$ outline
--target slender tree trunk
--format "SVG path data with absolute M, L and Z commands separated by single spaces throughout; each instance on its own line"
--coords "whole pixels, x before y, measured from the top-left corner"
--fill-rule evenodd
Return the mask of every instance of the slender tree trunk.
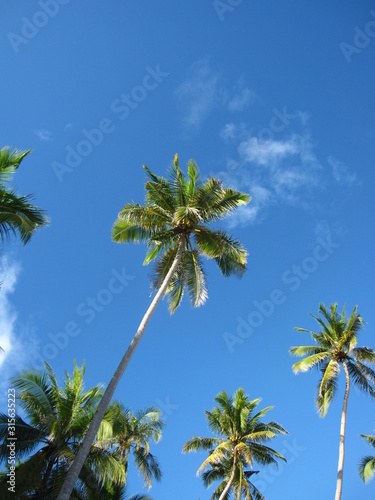
M 350 378 L 348 369 L 344 360 L 342 364 L 343 364 L 346 378 L 346 386 L 343 405 L 341 420 L 340 434 L 339 457 L 338 465 L 337 482 L 335 500 L 340 500 L 341 498 L 343 478 L 344 456 L 345 448 L 345 434 L 346 420 L 347 408 L 350 386 Z
M 170 281 L 180 262 L 184 248 L 185 242 L 184 236 L 182 234 L 179 244 L 177 253 L 172 265 L 165 278 L 144 316 L 126 352 L 117 368 L 100 401 L 98 407 L 83 441 L 73 462 L 69 470 L 62 488 L 56 500 L 69 500 L 72 491 L 77 480 L 82 467 L 97 433 L 102 420 L 116 388 L 140 341 L 144 333 L 148 323 L 158 304 L 166 291 Z
M 237 459 L 237 451 L 235 447 L 234 451 L 233 468 L 233 469 L 230 477 L 227 484 L 220 497 L 219 496 L 219 500 L 224 500 L 225 497 L 229 491 L 231 487 L 235 476 Z

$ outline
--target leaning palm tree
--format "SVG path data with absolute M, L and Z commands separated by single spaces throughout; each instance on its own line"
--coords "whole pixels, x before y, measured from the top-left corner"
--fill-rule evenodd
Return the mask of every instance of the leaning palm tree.
M 203 183 L 200 179 L 198 167 L 192 159 L 188 163 L 187 177 L 180 169 L 177 154 L 170 169 L 170 180 L 157 176 L 144 165 L 148 178 L 146 185 L 146 204 L 128 203 L 121 211 L 113 226 L 112 237 L 116 243 L 147 242 L 148 249 L 144 264 L 148 264 L 155 260 L 155 274 L 152 281 L 153 289 L 156 293 L 139 326 L 137 331 L 107 387 L 91 425 L 59 495 L 58 500 L 68 500 L 73 487 L 113 394 L 144 333 L 150 319 L 162 297 L 167 292 L 171 314 L 179 306 L 186 288 L 193 305 L 197 307 L 203 304 L 208 297 L 202 260 L 202 255 L 215 260 L 224 276 L 236 275 L 241 276 L 246 269 L 247 253 L 239 241 L 220 229 L 213 230 L 208 228 L 207 224 L 218 221 L 232 212 L 238 206 L 247 204 L 251 198 L 247 195 L 223 186 L 222 182 L 212 178 Z
M 134 415 L 129 409 L 125 409 L 122 403 L 114 402 L 109 406 L 102 422 L 107 424 L 98 432 L 97 439 L 100 446 L 108 448 L 115 452 L 121 459 L 124 464 L 127 472 L 130 453 L 132 452 L 135 464 L 139 472 L 143 477 L 145 485 L 151 489 L 153 476 L 159 482 L 163 474 L 162 473 L 156 457 L 150 453 L 150 441 L 158 442 L 162 436 L 162 430 L 164 423 L 160 417 L 160 410 L 152 407 L 138 411 Z
M 0 462 L 9 458 L 9 436 L 16 436 L 14 461 L 19 461 L 16 468 L 16 482 L 17 498 L 36 498 L 51 499 L 56 498 L 58 492 L 61 487 L 69 467 L 92 418 L 101 395 L 100 387 L 96 386 L 84 392 L 83 388 L 84 364 L 81 369 L 75 366 L 72 378 L 67 373 L 64 386 L 59 389 L 53 369 L 45 362 L 45 371 L 41 373 L 28 371 L 12 379 L 12 386 L 17 389 L 18 405 L 26 415 L 27 421 L 19 415 L 15 415 L 14 429 L 9 427 L 7 414 L 0 414 Z M 80 475 L 74 487 L 73 496 L 80 498 L 109 498 L 108 493 L 114 488 L 120 488 L 125 484 L 126 476 L 124 464 L 120 456 L 96 442 L 91 448 Z M 6 498 L 8 485 L 7 476 L 0 481 L 0 498 Z M 105 429 L 100 431 L 105 434 Z
M 30 150 L 24 151 L 13 150 L 12 152 L 8 147 L 0 148 L 0 239 L 3 240 L 11 233 L 18 233 L 23 243 L 27 243 L 37 227 L 44 226 L 49 222 L 43 211 L 39 209 L 31 203 L 31 195 L 23 196 L 19 196 L 12 190 L 7 187 L 8 182 L 11 178 L 18 168 L 21 162 L 30 152 Z
M 207 487 L 215 480 L 221 481 L 210 500 L 220 499 L 219 500 L 227 499 L 229 494 L 233 492 L 236 499 L 240 500 L 243 493 L 246 500 L 262 500 L 263 496 L 251 482 L 251 475 L 257 471 L 246 471 L 246 467 L 253 467 L 253 463 L 257 462 L 263 465 L 278 465 L 277 459 L 286 460 L 281 454 L 263 443 L 264 443 L 278 435 L 288 433 L 281 425 L 273 421 L 267 423 L 261 422 L 262 417 L 273 407 L 267 407 L 257 413 L 253 413 L 262 399 L 255 399 L 251 402 L 240 387 L 232 398 L 224 391 L 218 394 L 214 400 L 220 405 L 205 413 L 210 429 L 220 437 L 194 437 L 185 443 L 183 453 L 201 450 L 209 450 L 209 456 L 198 469 L 197 474 L 203 473 L 203 482 Z M 204 472 L 209 467 L 208 471 Z
M 357 305 L 353 310 L 351 316 L 347 319 L 345 315 L 345 306 L 341 314 L 337 312 L 337 304 L 331 304 L 328 311 L 324 305 L 320 303 L 319 310 L 324 319 L 311 315 L 319 324 L 321 329 L 318 333 L 302 328 L 295 328 L 299 331 L 310 333 L 316 344 L 312 346 L 300 346 L 290 348 L 290 354 L 297 356 L 306 356 L 292 366 L 295 373 L 307 371 L 313 367 L 319 368 L 321 372 L 321 377 L 318 384 L 316 399 L 317 406 L 320 416 L 324 417 L 336 394 L 338 377 L 341 365 L 344 370 L 346 382 L 341 421 L 338 469 L 335 500 L 340 500 L 342 491 L 345 442 L 346 414 L 351 381 L 361 390 L 375 398 L 375 371 L 368 365 L 375 365 L 375 353 L 370 347 L 357 347 L 357 337 L 363 325 L 362 317 L 357 313 Z
M 359 468 L 359 473 L 364 482 L 367 482 L 371 480 L 375 473 L 375 456 L 365 456 L 361 461 Z M 375 447 L 375 436 L 371 435 L 365 435 L 361 434 L 361 437 L 365 439 L 374 449 Z

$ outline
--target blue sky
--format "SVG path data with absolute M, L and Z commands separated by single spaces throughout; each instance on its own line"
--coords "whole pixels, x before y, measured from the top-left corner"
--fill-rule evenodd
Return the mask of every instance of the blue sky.
M 196 311 L 185 301 L 171 318 L 164 302 L 160 305 L 115 395 L 133 410 L 155 404 L 162 409 L 166 424 L 162 441 L 152 448 L 165 473 L 162 482 L 151 489 L 152 498 L 209 499 L 213 490 L 205 490 L 195 473 L 206 454 L 181 455 L 183 444 L 194 435 L 210 436 L 203 411 L 213 407 L 215 394 L 243 387 L 251 399 L 262 397 L 262 406 L 275 405 L 269 416 L 287 428 L 289 435 L 272 443 L 289 461 L 278 470 L 264 469 L 254 481 L 268 499 L 332 498 L 335 487 L 343 385 L 325 420 L 318 417 L 313 402 L 318 373 L 293 375 L 289 346 L 310 342 L 308 336 L 294 331 L 294 326 L 316 327 L 308 312 L 318 312 L 319 302 L 345 304 L 350 312 L 357 303 L 366 324 L 359 343 L 375 348 L 373 295 L 374 201 L 375 108 L 373 95 L 375 40 L 375 10 L 372 1 L 309 2 L 298 0 L 179 2 L 112 2 L 20 0 L 9 4 L 1 18 L 0 52 L 4 71 L 1 80 L 2 119 L 0 123 L 1 144 L 31 150 L 14 179 L 13 185 L 21 194 L 34 193 L 37 204 L 48 212 L 51 226 L 36 233 L 26 248 L 14 240 L 3 245 L 1 258 L 0 343 L 7 352 L 0 360 L 3 405 L 9 378 L 22 369 L 40 367 L 42 357 L 48 360 L 61 380 L 65 370 L 72 371 L 74 359 L 86 363 L 86 387 L 108 382 L 149 304 L 149 269 L 142 267 L 145 247 L 112 244 L 109 230 L 125 202 L 144 200 L 144 164 L 162 176 L 178 151 L 181 166 L 194 157 L 204 178 L 213 175 L 252 195 L 252 203 L 223 223 L 249 250 L 248 270 L 242 279 L 224 279 L 212 263 L 207 263 L 209 301 Z M 357 473 L 357 463 L 370 449 L 358 436 L 375 430 L 375 405 L 353 388 L 349 401 L 343 500 L 373 498 L 375 484 L 363 485 Z M 142 481 L 132 469 L 129 479 L 129 493 L 142 491 Z

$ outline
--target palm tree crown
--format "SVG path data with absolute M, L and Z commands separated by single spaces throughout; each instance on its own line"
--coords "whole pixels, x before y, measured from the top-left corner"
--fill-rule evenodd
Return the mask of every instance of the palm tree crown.
M 11 152 L 9 147 L 0 149 L 0 239 L 2 240 L 7 237 L 11 233 L 18 233 L 23 243 L 27 243 L 30 239 L 35 229 L 48 224 L 48 220 L 43 211 L 39 209 L 34 205 L 30 203 L 32 198 L 30 195 L 24 196 L 17 196 L 14 191 L 7 188 L 7 183 L 18 168 L 21 162 L 31 151 L 21 151 L 15 150 Z
M 329 312 L 324 305 L 320 303 L 319 310 L 324 319 L 311 315 L 319 324 L 321 328 L 319 333 L 297 327 L 296 331 L 308 332 L 317 344 L 313 346 L 300 346 L 290 348 L 290 354 L 297 356 L 306 356 L 292 366 L 295 373 L 309 371 L 313 366 L 320 368 L 321 376 L 318 386 L 316 401 L 320 416 L 325 416 L 330 405 L 336 393 L 338 376 L 340 369 L 340 365 L 347 368 L 350 378 L 359 389 L 375 397 L 374 385 L 375 381 L 375 372 L 369 365 L 375 365 L 375 353 L 370 347 L 357 347 L 357 336 L 363 326 L 363 319 L 357 312 L 357 305 L 348 320 L 345 316 L 345 306 L 341 314 L 337 312 L 337 304 L 331 304 Z
M 224 187 L 220 181 L 212 178 L 203 183 L 200 179 L 198 167 L 192 159 L 188 163 L 187 177 L 180 171 L 177 155 L 170 169 L 170 180 L 155 175 L 144 165 L 148 178 L 145 188 L 147 192 L 145 206 L 129 202 L 121 211 L 113 227 L 112 234 L 113 241 L 121 243 L 138 242 L 147 242 L 148 249 L 144 263 L 146 265 L 155 260 L 155 271 L 152 283 L 154 290 L 159 289 L 177 255 L 179 242 L 183 241 L 184 249 L 179 265 L 170 282 L 167 291 L 172 314 L 180 303 L 186 287 L 193 306 L 201 306 L 207 298 L 207 291 L 201 255 L 215 260 L 224 276 L 234 274 L 241 276 L 246 268 L 247 253 L 239 241 L 235 240 L 223 230 L 210 230 L 205 225 L 217 221 L 227 215 L 237 207 L 249 203 L 249 196 L 232 189 Z
M 194 437 L 185 443 L 183 453 L 201 450 L 209 450 L 209 456 L 201 465 L 197 471 L 197 475 L 203 472 L 203 480 L 206 486 L 217 480 L 222 481 L 213 494 L 212 500 L 226 498 L 233 489 L 237 498 L 241 498 L 243 493 L 245 498 L 259 500 L 263 498 L 261 494 L 250 481 L 251 476 L 256 471 L 246 471 L 245 467 L 253 467 L 254 462 L 264 465 L 277 465 L 277 459 L 286 460 L 281 454 L 264 444 L 278 435 L 288 433 L 281 425 L 273 421 L 267 423 L 261 422 L 262 417 L 273 408 L 267 407 L 255 413 L 257 407 L 262 399 L 249 400 L 242 389 L 238 389 L 233 398 L 224 391 L 218 394 L 214 400 L 219 404 L 211 410 L 205 412 L 210 429 L 220 437 Z M 204 472 L 207 467 L 211 469 Z

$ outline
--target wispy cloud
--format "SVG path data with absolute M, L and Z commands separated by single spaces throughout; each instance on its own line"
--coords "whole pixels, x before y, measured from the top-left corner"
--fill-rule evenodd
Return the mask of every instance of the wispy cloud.
M 11 295 L 15 291 L 20 271 L 20 266 L 16 263 L 10 261 L 7 257 L 3 256 L 0 260 L 0 280 L 1 284 L 0 295 L 0 345 L 4 351 L 0 353 L 0 370 L 1 374 L 0 383 L 0 395 L 6 394 L 5 388 L 8 386 L 8 379 L 27 365 L 30 352 L 34 348 L 35 340 L 34 336 L 29 331 L 25 333 L 17 322 L 17 312 L 11 300 Z
M 227 173 L 221 172 L 217 176 L 224 177 L 232 185 L 251 194 L 252 198 L 251 203 L 237 211 L 230 221 L 230 225 L 253 223 L 262 220 L 265 209 L 276 204 L 289 204 L 296 205 L 306 208 L 310 206 L 314 192 L 321 183 L 321 175 L 322 167 L 315 153 L 309 133 L 305 131 L 299 134 L 293 133 L 283 139 L 264 139 L 254 136 L 249 136 L 240 142 L 237 148 L 237 159 L 230 158 L 227 162 Z M 228 126 L 225 130 L 228 136 L 235 135 L 235 129 Z
M 242 80 L 239 80 L 234 88 L 233 94 L 230 98 L 227 105 L 229 111 L 233 112 L 237 112 L 242 111 L 247 107 L 254 101 L 256 97 L 255 93 L 249 87 L 245 86 Z
M 254 92 L 246 85 L 243 79 L 239 79 L 231 89 L 226 84 L 220 72 L 211 65 L 210 59 L 208 56 L 198 60 L 189 67 L 187 78 L 179 85 L 175 91 L 175 97 L 178 108 L 181 114 L 184 127 L 190 132 L 198 129 L 217 106 L 232 112 L 240 112 L 249 106 L 256 97 Z
M 41 141 L 48 142 L 52 141 L 52 132 L 46 129 L 34 129 L 33 132 Z
M 220 98 L 220 74 L 212 68 L 208 56 L 194 63 L 189 70 L 189 77 L 175 90 L 175 96 L 179 107 L 182 113 L 184 125 L 190 128 L 199 128 L 202 123 L 210 113 L 216 103 Z
M 349 172 L 348 167 L 344 163 L 337 159 L 332 156 L 328 156 L 327 160 L 332 169 L 332 174 L 334 178 L 339 184 L 349 186 L 359 184 L 358 178 L 357 178 L 356 174 Z
M 8 298 L 14 291 L 20 268 L 15 264 L 9 264 L 7 259 L 3 257 L 0 262 L 0 280 L 1 284 L 0 297 L 0 345 L 4 351 L 4 352 L 0 354 L 0 368 L 11 352 L 15 337 L 14 332 L 14 325 L 16 318 L 16 314 Z
M 281 160 L 286 157 L 295 155 L 298 151 L 295 137 L 285 141 L 269 140 L 263 140 L 256 137 L 253 137 L 241 143 L 238 149 L 240 155 L 244 160 L 246 162 L 260 165 L 269 166 L 280 161 Z
M 251 203 L 237 211 L 230 221 L 231 225 L 252 223 L 261 221 L 266 208 L 278 204 L 289 204 L 305 209 L 319 206 L 317 199 L 317 194 L 328 187 L 330 182 L 346 186 L 360 185 L 356 173 L 351 173 L 344 163 L 332 156 L 326 158 L 332 173 L 331 181 L 326 174 L 324 165 L 317 156 L 310 132 L 304 125 L 304 121 L 300 121 L 301 128 L 298 133 L 290 133 L 281 138 L 263 139 L 248 132 L 245 139 L 239 140 L 240 135 L 238 126 L 233 123 L 229 123 L 222 129 L 220 136 L 227 142 L 234 143 L 237 139 L 237 152 L 227 160 L 226 171 L 216 174 L 238 189 L 250 193 L 253 197 Z M 245 128 L 242 124 L 241 129 L 241 136 L 243 136 Z M 323 231 L 321 226 L 318 230 Z

